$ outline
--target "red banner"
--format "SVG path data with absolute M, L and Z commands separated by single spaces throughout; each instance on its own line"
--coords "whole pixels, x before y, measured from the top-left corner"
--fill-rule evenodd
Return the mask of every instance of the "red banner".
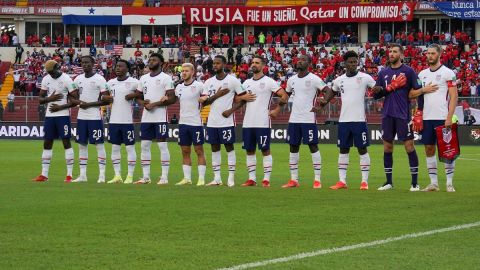
M 269 7 L 221 7 L 187 6 L 184 7 L 187 23 L 195 25 L 216 24 L 230 24 L 253 25 L 278 26 L 296 24 L 332 23 L 347 22 L 382 22 L 409 21 L 413 20 L 413 13 L 416 3 L 400 3 L 396 4 L 381 4 L 335 5 L 309 6 Z

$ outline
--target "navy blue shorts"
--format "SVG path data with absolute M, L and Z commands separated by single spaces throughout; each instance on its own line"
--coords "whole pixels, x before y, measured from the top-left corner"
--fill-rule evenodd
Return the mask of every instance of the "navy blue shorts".
M 337 146 L 340 148 L 349 148 L 355 145 L 355 147 L 360 148 L 369 147 L 369 140 L 367 124 L 366 122 L 339 122 L 338 127 L 338 139 Z
M 70 139 L 71 137 L 71 126 L 70 117 L 68 116 L 58 116 L 56 117 L 46 117 L 44 123 L 44 139 L 48 140 L 52 140 L 60 138 L 61 139 Z
M 425 145 L 436 145 L 437 143 L 437 139 L 436 132 L 435 128 L 441 126 L 445 125 L 445 120 L 424 120 L 423 123 L 423 129 L 421 133 L 421 137 L 420 142 Z
M 258 145 L 258 149 L 263 151 L 268 150 L 270 149 L 270 145 L 271 137 L 270 139 L 271 129 L 269 128 L 243 128 L 242 130 L 243 144 L 243 148 L 247 151 L 253 151 L 255 150 L 257 145 Z
M 104 143 L 103 120 L 87 120 L 77 119 L 77 130 L 76 141 L 81 144 L 88 144 L 86 143 L 95 144 L 99 144 Z
M 233 126 L 229 127 L 225 127 L 219 128 L 207 127 L 207 132 L 206 141 L 210 144 L 216 145 L 219 144 L 231 144 L 235 143 L 235 131 Z
M 140 136 L 141 140 L 165 139 L 169 138 L 168 137 L 168 125 L 165 121 L 160 123 L 141 123 L 140 130 Z
M 204 130 L 202 126 L 193 126 L 181 124 L 179 126 L 179 131 L 178 144 L 182 146 L 199 145 L 203 145 L 204 143 Z
M 318 144 L 318 129 L 316 124 L 312 123 L 289 123 L 287 131 L 287 142 L 291 145 L 300 145 L 303 137 L 303 144 L 311 145 L 312 144 Z
M 414 134 L 411 128 L 410 121 L 403 119 L 387 116 L 382 119 L 382 139 L 386 141 L 393 141 L 397 135 L 399 141 L 405 141 L 414 139 Z
M 132 124 L 109 124 L 109 128 L 108 139 L 111 144 L 119 145 L 123 144 L 127 145 L 131 145 L 135 144 L 135 134 L 134 125 Z

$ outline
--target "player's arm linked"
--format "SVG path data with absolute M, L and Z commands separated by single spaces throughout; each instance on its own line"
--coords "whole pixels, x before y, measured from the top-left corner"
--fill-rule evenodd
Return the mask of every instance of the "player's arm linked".
M 438 85 L 431 82 L 430 83 L 419 89 L 412 89 L 409 93 L 409 98 L 412 99 L 416 98 L 423 94 L 427 94 L 436 92 L 438 89 Z
M 311 112 L 320 113 L 321 110 L 332 100 L 335 95 L 334 91 L 329 87 L 327 85 L 323 90 L 325 93 L 324 97 L 319 100 L 319 106 L 316 106 L 312 107 Z
M 232 107 L 232 108 L 229 109 L 222 112 L 222 116 L 226 118 L 227 118 L 237 110 L 244 106 L 247 102 L 252 102 L 256 100 L 256 95 L 249 92 L 245 92 L 238 95 L 235 95 L 234 99 L 234 103 Z
M 81 109 L 87 109 L 91 107 L 98 107 L 108 105 L 109 103 L 108 101 L 103 99 L 104 96 L 109 96 L 108 91 L 103 91 L 105 92 L 101 92 L 101 94 L 99 100 L 94 102 L 87 102 L 79 101 L 80 104 L 79 105 Z
M 157 107 L 166 106 L 173 104 L 177 101 L 177 97 L 175 96 L 174 89 L 170 89 L 166 91 L 166 95 L 162 97 L 159 101 L 153 102 L 149 102 L 144 105 L 146 110 L 151 110 Z
M 288 102 L 289 96 L 287 92 L 282 88 L 281 88 L 274 93 L 281 98 L 279 100 L 277 104 L 277 105 L 274 109 L 269 112 L 269 116 L 272 118 L 276 118 L 280 112 L 281 108 L 283 108 Z
M 206 106 L 211 104 L 217 99 L 227 94 L 230 90 L 226 88 L 222 89 L 221 90 L 221 86 L 216 92 L 215 94 L 210 97 L 204 96 L 203 96 L 199 98 L 199 102 L 202 103 L 203 106 Z

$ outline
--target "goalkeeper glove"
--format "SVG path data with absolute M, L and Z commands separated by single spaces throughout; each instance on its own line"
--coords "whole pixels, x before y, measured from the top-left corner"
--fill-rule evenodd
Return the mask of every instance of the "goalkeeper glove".
M 417 110 L 413 117 L 412 122 L 412 130 L 418 133 L 419 131 L 420 133 L 423 129 L 423 111 L 421 110 Z
M 389 85 L 386 88 L 387 92 L 391 92 L 396 90 L 406 85 L 407 81 L 407 77 L 402 73 L 401 74 L 391 81 Z

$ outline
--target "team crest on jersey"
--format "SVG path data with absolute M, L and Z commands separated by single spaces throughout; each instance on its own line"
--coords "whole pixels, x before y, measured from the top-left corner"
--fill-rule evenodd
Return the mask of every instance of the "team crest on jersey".
M 440 81 L 442 76 L 440 74 L 436 75 L 436 76 L 435 80 L 438 81 Z
M 132 84 L 133 83 L 127 82 L 126 82 L 125 86 L 126 84 L 126 88 L 129 88 L 127 89 L 131 88 Z
M 223 85 L 223 88 L 228 88 L 228 83 L 223 83 L 222 87 Z
M 265 88 L 265 83 L 261 82 L 263 83 L 260 83 L 260 88 L 263 89 Z
M 452 133 L 451 129 L 443 128 L 442 131 L 443 141 L 447 143 L 451 143 L 450 142 L 452 139 Z
M 156 85 L 161 85 L 161 80 L 157 80 L 155 81 Z
M 357 84 L 361 84 L 362 82 L 362 77 L 357 77 L 356 80 Z
M 90 87 L 95 88 L 96 82 L 92 81 L 91 83 L 90 81 Z
M 311 85 L 311 81 L 309 80 L 310 81 L 306 81 L 305 84 L 306 87 L 310 87 Z
M 193 94 L 196 90 L 196 86 L 192 85 L 191 87 L 191 91 Z

